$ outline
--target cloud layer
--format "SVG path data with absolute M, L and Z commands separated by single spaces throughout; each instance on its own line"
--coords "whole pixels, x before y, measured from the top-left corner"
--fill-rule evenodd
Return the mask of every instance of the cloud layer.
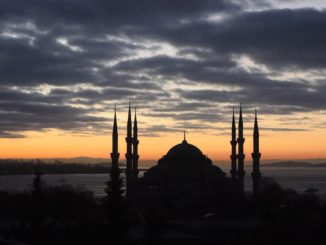
M 74 133 L 94 134 L 107 129 L 110 119 L 103 115 L 117 105 L 124 111 L 129 99 L 141 109 L 141 113 L 148 118 L 142 134 L 149 135 L 155 128 L 158 133 L 183 128 L 194 130 L 214 129 L 215 122 L 227 122 L 232 106 L 241 101 L 248 109 L 258 105 L 261 114 L 277 115 L 296 115 L 300 113 L 314 113 L 326 110 L 325 54 L 326 48 L 326 11 L 313 3 L 307 8 L 296 8 L 295 2 L 286 9 L 276 8 L 277 1 L 267 1 L 257 4 L 253 1 L 204 0 L 158 1 L 143 0 L 139 1 L 69 0 L 29 1 L 9 0 L 0 2 L 0 127 L 1 137 L 24 137 L 26 131 L 58 129 Z M 174 126 L 170 128 L 154 123 L 156 118 L 172 120 Z M 292 131 L 288 128 L 265 127 L 271 130 Z

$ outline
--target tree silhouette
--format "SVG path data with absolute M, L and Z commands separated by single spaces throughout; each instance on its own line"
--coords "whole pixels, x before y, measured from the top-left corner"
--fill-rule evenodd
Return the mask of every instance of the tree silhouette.
M 42 178 L 43 173 L 42 172 L 40 164 L 37 164 L 34 170 L 34 175 L 35 175 L 33 179 L 32 186 L 32 194 L 34 198 L 41 198 L 43 194 L 43 189 L 45 184 Z
M 35 177 L 33 178 L 31 194 L 32 194 L 32 198 L 31 217 L 31 231 L 32 239 L 34 244 L 42 244 L 43 236 L 45 231 L 44 230 L 43 222 L 45 214 L 44 206 L 45 200 L 45 194 L 44 190 L 45 184 L 42 178 L 42 173 L 40 164 L 39 164 L 35 166 L 34 174 L 35 172 Z
M 120 242 L 124 235 L 124 229 L 123 214 L 125 210 L 125 201 L 123 196 L 124 190 L 122 189 L 123 185 L 123 181 L 120 175 L 120 169 L 112 169 L 110 174 L 111 178 L 110 180 L 106 182 L 107 187 L 106 187 L 105 191 L 107 195 L 105 204 L 109 228 L 111 233 L 111 238 L 116 242 Z

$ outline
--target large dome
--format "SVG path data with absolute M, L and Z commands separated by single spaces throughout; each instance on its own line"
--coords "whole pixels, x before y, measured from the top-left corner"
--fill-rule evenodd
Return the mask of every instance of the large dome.
M 185 140 L 182 140 L 184 141 L 180 144 L 178 144 L 171 148 L 168 152 L 166 156 L 171 157 L 181 157 L 198 156 L 203 156 L 202 152 L 195 146 L 191 144 L 187 144 L 189 143 Z

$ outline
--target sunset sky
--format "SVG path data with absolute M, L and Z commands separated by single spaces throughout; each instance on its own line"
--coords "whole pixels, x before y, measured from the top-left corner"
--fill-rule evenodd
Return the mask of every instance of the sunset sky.
M 262 159 L 291 159 L 326 158 L 326 1 L 320 0 L 232 0 L 127 0 L 121 1 L 87 0 L 2 0 L 0 7 L 0 158 L 41 158 L 89 156 L 94 157 L 108 157 L 111 150 L 111 137 L 114 106 L 117 106 L 121 160 L 124 159 L 127 111 L 129 100 L 137 109 L 141 160 L 158 158 L 183 139 L 183 130 L 187 130 L 187 141 L 199 147 L 210 158 L 216 160 L 228 160 L 230 153 L 230 130 L 233 105 L 238 119 L 239 102 L 243 105 L 245 133 L 245 151 L 248 160 L 252 151 L 252 134 L 254 111 L 257 107 L 260 127 Z

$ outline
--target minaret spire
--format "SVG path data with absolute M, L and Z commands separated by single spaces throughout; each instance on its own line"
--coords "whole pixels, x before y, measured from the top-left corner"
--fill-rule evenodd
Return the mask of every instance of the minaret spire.
M 243 191 L 244 189 L 244 178 L 245 174 L 244 167 L 244 161 L 245 157 L 244 150 L 244 145 L 245 139 L 243 136 L 243 125 L 242 110 L 242 106 L 240 102 L 239 120 L 238 129 L 239 130 L 238 135 L 238 140 L 237 138 L 238 146 L 238 153 L 237 157 L 238 159 L 238 169 L 237 173 L 239 180 L 240 185 Z
M 261 154 L 259 151 L 259 131 L 257 115 L 257 111 L 255 108 L 255 120 L 254 124 L 253 141 L 253 153 L 250 155 L 252 155 L 253 163 L 253 170 L 251 176 L 252 174 L 253 182 L 253 196 L 255 200 L 259 191 L 259 185 L 261 176 L 260 167 L 260 162 Z
M 234 115 L 234 106 L 233 109 L 232 121 L 231 136 L 231 142 L 230 140 L 231 148 L 231 156 L 230 154 L 231 162 L 231 168 L 230 172 L 232 179 L 236 179 L 237 175 L 237 160 L 236 147 L 237 143 L 236 136 L 235 116 Z
M 113 170 L 118 170 L 119 168 L 118 162 L 120 154 L 119 155 L 118 148 L 118 130 L 117 123 L 116 110 L 116 106 L 114 109 L 114 120 L 113 124 L 112 139 L 112 151 L 110 155 L 111 155 L 112 162 L 112 166 L 111 166 Z
M 139 160 L 138 147 L 139 142 L 138 137 L 138 129 L 137 122 L 136 107 L 135 109 L 134 123 L 133 132 L 133 178 L 136 179 L 138 178 L 139 171 L 138 168 L 138 158 Z
M 132 140 L 133 142 L 132 135 L 132 130 L 131 111 L 131 104 L 129 100 L 128 118 L 127 123 L 127 135 L 125 139 L 127 144 L 125 158 L 126 156 L 126 179 L 127 193 L 127 197 L 130 190 L 132 174 Z

